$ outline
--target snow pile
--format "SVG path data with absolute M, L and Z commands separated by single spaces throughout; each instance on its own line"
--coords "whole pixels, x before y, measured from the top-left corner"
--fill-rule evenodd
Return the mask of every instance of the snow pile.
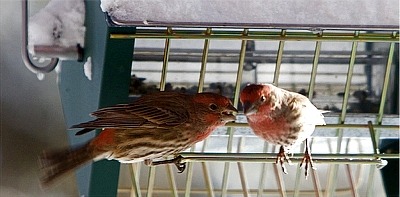
M 352 1 L 312 0 L 306 1 L 290 0 L 271 0 L 269 1 L 261 0 L 167 0 L 101 0 L 101 9 L 120 22 L 138 22 L 145 25 L 153 23 L 172 23 L 176 22 L 191 23 L 246 24 L 287 24 L 308 25 L 312 24 L 339 25 L 398 25 L 399 11 L 399 4 L 398 0 L 388 0 L 384 2 L 372 0 Z
M 84 73 L 88 80 L 92 80 L 92 64 L 91 57 L 88 57 L 87 60 L 84 65 Z
M 85 7 L 84 0 L 50 0 L 48 4 L 42 9 L 29 18 L 28 25 L 28 49 L 31 54 L 34 55 L 33 45 L 45 45 L 50 46 L 54 45 L 58 46 L 67 47 L 75 46 L 79 43 L 81 47 L 84 47 L 84 42 L 86 27 L 84 26 L 85 16 Z M 32 57 L 40 63 L 48 58 L 36 57 Z M 56 69 L 57 75 L 62 71 L 60 66 L 61 62 L 60 60 Z M 38 80 L 43 80 L 45 74 L 41 73 L 37 73 Z M 57 82 L 59 81 L 59 77 L 57 77 Z M 86 74 L 86 67 L 85 69 L 85 76 Z
M 84 24 L 85 14 L 85 9 L 84 0 L 51 0 L 43 9 L 29 18 L 28 35 L 29 48 L 32 49 L 32 45 L 55 45 L 68 47 L 71 46 L 75 46 L 79 43 L 83 48 L 84 44 L 85 28 Z M 31 54 L 34 51 L 30 50 Z

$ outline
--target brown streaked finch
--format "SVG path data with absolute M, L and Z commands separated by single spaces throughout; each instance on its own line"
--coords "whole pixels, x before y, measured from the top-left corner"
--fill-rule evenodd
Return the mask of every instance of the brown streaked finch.
M 72 126 L 72 128 L 84 128 L 76 134 L 79 135 L 83 134 L 92 130 L 99 128 L 103 130 L 92 140 L 80 147 L 74 148 L 68 148 L 57 151 L 43 152 L 39 159 L 44 175 L 41 179 L 42 186 L 47 186 L 57 179 L 90 161 L 94 160 L 109 159 L 117 160 L 123 163 L 128 163 L 144 161 L 148 164 L 151 164 L 153 159 L 157 159 L 170 155 L 176 156 L 180 152 L 203 140 L 209 136 L 217 127 L 222 126 L 231 121 L 235 121 L 237 110 L 228 98 L 214 93 L 199 93 L 192 95 L 175 92 L 156 92 L 141 97 L 132 103 L 128 104 L 122 104 L 101 109 L 91 114 L 97 118 L 91 121 Z M 178 160 L 172 160 L 181 172 L 185 169 L 185 165 Z

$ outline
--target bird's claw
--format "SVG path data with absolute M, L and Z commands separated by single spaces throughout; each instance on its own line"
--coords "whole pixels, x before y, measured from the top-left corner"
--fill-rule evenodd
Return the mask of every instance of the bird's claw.
M 187 163 L 183 162 L 182 163 L 183 157 L 180 155 L 172 159 L 168 160 L 157 161 L 153 162 L 150 160 L 145 160 L 145 164 L 149 166 L 154 166 L 158 165 L 169 164 L 173 163 L 177 167 L 178 173 L 183 173 L 186 168 L 186 164 Z
M 302 166 L 304 162 L 305 164 L 305 177 L 307 180 L 308 176 L 308 170 L 310 165 L 313 170 L 317 170 L 316 169 L 314 166 L 313 159 L 312 161 L 311 153 L 310 155 L 307 149 L 306 150 L 303 157 L 301 162 L 300 165 L 300 169 Z
M 287 171 L 287 170 L 284 164 L 285 160 L 289 165 L 292 165 L 292 163 L 287 154 L 286 154 L 284 149 L 282 145 L 280 148 L 280 149 L 279 153 L 277 155 L 276 162 L 274 163 L 278 164 L 278 161 L 281 165 L 281 166 L 283 173 L 288 174 Z
M 176 168 L 177 166 L 178 173 L 183 173 L 186 168 L 186 163 L 179 163 L 181 162 L 177 163 L 179 162 L 175 163 Z

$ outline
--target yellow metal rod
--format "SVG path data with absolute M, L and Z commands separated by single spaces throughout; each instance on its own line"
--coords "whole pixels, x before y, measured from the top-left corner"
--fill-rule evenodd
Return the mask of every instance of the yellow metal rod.
M 248 192 L 249 188 L 248 187 L 246 174 L 245 169 L 243 165 L 243 163 L 239 162 L 237 163 L 239 175 L 241 184 L 242 185 L 243 195 L 245 197 L 249 197 L 249 193 Z M 238 151 L 238 152 L 242 152 L 242 149 L 244 145 L 245 138 L 243 137 L 241 137 L 237 147 Z
M 382 122 L 384 110 L 387 94 L 389 81 L 391 68 L 392 66 L 392 62 L 394 54 L 394 48 L 395 44 L 394 42 L 390 44 L 388 57 L 387 60 L 385 75 L 383 85 L 380 103 L 380 106 L 377 120 L 378 124 L 382 124 Z M 395 37 L 397 33 L 393 33 L 393 37 Z
M 203 90 L 205 77 L 207 61 L 209 49 L 210 40 L 209 39 L 205 39 L 204 44 L 203 52 L 202 56 L 201 67 L 199 80 L 198 87 L 198 92 L 202 92 Z M 207 28 L 206 32 L 206 36 L 207 35 L 211 34 L 211 28 Z
M 147 195 L 145 196 L 149 197 L 152 197 L 153 195 L 154 183 L 155 179 L 156 167 L 154 166 L 150 166 L 149 169 L 149 173 L 147 187 Z
M 233 105 L 237 108 L 239 101 L 240 87 L 242 79 L 243 69 L 246 50 L 246 48 L 247 40 L 242 40 L 239 62 L 238 66 L 236 82 L 235 86 L 234 101 Z M 225 163 L 223 176 L 222 183 L 222 191 L 223 191 L 221 196 L 223 197 L 227 195 L 226 191 L 227 191 L 228 182 L 228 178 L 230 169 L 230 163 Z M 230 127 L 229 126 L 227 130 L 229 137 L 228 139 L 227 152 L 231 152 L 232 150 L 233 142 L 233 138 L 234 128 Z M 246 28 L 243 32 L 243 36 L 248 34 L 248 30 Z
M 186 31 L 174 30 L 173 34 L 166 34 L 164 30 L 152 30 L 152 32 L 146 31 L 138 30 L 133 34 L 110 34 L 110 39 L 133 39 L 137 38 L 146 39 L 163 39 L 167 38 L 174 39 L 208 39 L 231 40 L 268 40 L 291 41 L 347 41 L 370 42 L 399 42 L 399 37 L 397 33 L 394 37 L 392 34 L 384 33 L 362 33 L 358 36 L 354 36 L 354 34 L 336 32 L 334 33 L 326 33 L 325 32 L 323 36 L 319 36 L 311 32 L 287 32 L 283 37 L 280 32 L 272 31 L 255 31 L 248 35 L 244 35 L 237 31 L 213 31 L 213 34 L 207 35 L 202 31 L 198 31 L 194 30 L 190 31 Z
M 258 188 L 257 197 L 262 197 L 263 195 L 264 186 L 266 178 L 267 165 L 265 163 L 263 164 L 262 165 L 262 169 L 259 182 Z M 268 152 L 268 143 L 266 142 L 264 142 L 264 145 L 263 152 Z
M 141 191 L 139 181 L 140 165 L 142 164 L 138 163 L 134 163 L 129 165 L 129 169 L 131 178 L 131 183 L 135 193 L 135 196 L 140 197 L 141 197 Z
M 316 128 L 337 129 L 335 128 L 349 128 L 360 129 L 364 129 L 362 128 L 368 129 L 368 124 L 328 124 L 326 125 L 317 125 Z M 395 130 L 399 130 L 400 129 L 399 125 L 373 125 L 374 128 Z M 248 123 L 240 123 L 232 122 L 225 125 L 228 127 L 248 127 Z
M 203 169 L 203 173 L 205 184 L 207 188 L 208 192 L 208 196 L 211 197 L 215 197 L 214 190 L 212 182 L 208 168 L 208 164 L 206 162 L 202 162 Z M 203 142 L 202 152 L 205 152 L 206 148 L 207 144 L 208 146 L 208 141 L 206 138 Z
M 163 58 L 163 65 L 161 73 L 160 87 L 160 91 L 164 91 L 165 89 L 167 73 L 168 65 L 169 56 L 170 48 L 170 40 L 168 37 L 165 41 L 164 53 Z M 170 34 L 172 33 L 172 29 L 170 27 L 168 30 L 168 34 Z
M 274 73 L 273 84 L 277 86 L 278 86 L 279 80 L 280 70 L 282 62 L 283 54 L 284 47 L 285 41 L 280 41 L 279 44 L 278 52 L 277 53 L 276 64 Z M 282 30 L 281 32 L 281 36 L 285 36 L 286 34 L 286 30 Z
M 171 192 L 171 196 L 178 197 L 177 187 L 176 184 L 175 177 L 173 173 L 172 166 L 170 165 L 166 165 L 165 167 L 167 172 L 170 188 Z
M 317 41 L 316 43 L 313 60 L 312 70 L 309 84 L 308 97 L 311 101 L 313 97 L 315 83 L 317 72 L 318 63 L 321 49 L 322 42 L 321 41 Z M 322 36 L 322 33 L 318 35 L 321 36 Z
M 346 188 L 338 188 L 335 193 L 339 195 L 337 196 L 343 196 L 347 195 L 352 192 L 351 191 L 350 189 Z M 281 192 L 274 189 L 263 189 L 263 193 L 267 195 L 274 195 L 274 196 L 278 195 L 278 192 Z M 227 193 L 231 195 L 241 195 L 243 190 L 239 189 L 229 189 L 228 188 Z M 169 189 L 157 188 L 155 190 L 154 188 L 154 193 L 161 194 L 167 194 L 170 192 Z M 206 190 L 194 188 L 193 190 L 192 188 L 192 194 L 207 194 Z M 314 190 L 302 190 L 301 193 L 306 196 L 310 196 L 316 193 L 315 192 Z M 125 188 L 118 188 L 118 193 L 122 193 L 123 194 L 128 193 L 131 191 L 129 189 Z M 295 192 L 292 190 L 286 190 L 287 195 L 291 196 Z M 249 192 L 251 194 L 256 194 L 258 190 L 254 189 L 250 189 Z M 218 194 L 220 194 L 223 192 L 219 189 L 215 189 L 214 192 Z M 180 189 L 178 189 L 178 193 L 184 193 L 184 190 Z M 326 190 L 322 190 L 323 193 Z
M 205 153 L 185 152 L 178 154 L 185 158 L 182 159 L 185 161 L 195 159 L 201 160 L 201 158 L 206 159 L 210 159 L 214 161 L 218 161 L 218 159 L 223 159 L 225 158 L 232 159 L 232 161 L 239 161 L 249 159 L 249 160 L 254 159 L 258 160 L 259 159 L 272 159 L 276 160 L 277 153 Z M 378 158 L 386 159 L 395 158 L 400 158 L 400 154 L 377 154 L 371 153 L 349 154 L 342 154 L 312 154 L 314 161 L 314 157 L 317 160 L 325 159 L 340 160 L 351 160 L 358 159 L 371 160 L 375 160 Z M 290 159 L 297 160 L 301 160 L 305 154 L 301 153 L 294 153 L 293 156 L 290 156 Z

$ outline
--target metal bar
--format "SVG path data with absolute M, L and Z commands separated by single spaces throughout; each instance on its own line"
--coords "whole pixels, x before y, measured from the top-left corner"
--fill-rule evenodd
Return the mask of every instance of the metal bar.
M 368 124 L 370 133 L 371 141 L 373 146 L 374 152 L 375 155 L 379 155 L 380 153 L 378 145 L 378 141 L 379 139 L 376 132 L 375 131 L 374 127 L 373 126 L 372 121 L 368 121 Z
M 21 29 L 22 35 L 22 42 L 21 53 L 24 64 L 30 71 L 36 74 L 43 73 L 48 73 L 52 71 L 57 66 L 59 59 L 57 58 L 51 58 L 50 62 L 45 66 L 41 67 L 36 66 L 31 60 L 29 54 L 28 49 L 27 47 L 29 43 L 28 42 L 28 0 L 22 0 L 22 31 Z
M 282 175 L 282 170 L 279 168 L 277 163 L 276 162 L 276 157 L 275 157 L 273 167 L 275 175 L 275 180 L 276 178 L 278 189 L 279 194 L 280 192 L 281 197 L 285 197 L 287 196 L 286 191 L 285 184 Z M 275 144 L 273 149 L 276 149 L 277 146 Z
M 321 185 L 318 174 L 316 170 L 312 170 L 311 173 L 312 175 L 313 183 L 315 194 L 316 197 L 322 197 L 323 193 L 322 192 Z M 312 145 L 314 141 L 314 139 L 313 139 L 311 140 L 310 141 L 310 148 L 312 148 Z
M 248 189 L 248 185 L 247 185 L 245 169 L 243 166 L 243 163 L 239 162 L 237 163 L 238 167 L 239 175 L 242 187 L 243 192 L 243 196 L 247 197 L 249 196 Z M 243 137 L 241 137 L 238 146 L 238 152 L 241 152 L 242 147 L 244 146 L 244 142 L 245 138 Z
M 131 180 L 132 186 L 134 190 L 134 196 L 139 197 L 141 197 L 141 191 L 139 181 L 140 167 L 140 163 L 133 163 L 129 165 L 129 169 L 131 177 Z
M 348 99 L 350 94 L 351 79 L 352 79 L 354 64 L 357 50 L 358 42 L 354 41 L 356 42 L 353 42 L 351 51 L 350 60 L 349 64 L 347 77 L 345 86 L 344 95 L 342 106 L 342 111 L 339 120 L 339 124 L 344 124 L 347 110 Z M 334 165 L 331 169 L 329 175 L 330 175 L 327 184 L 328 191 L 327 196 L 333 196 L 335 191 L 337 179 L 338 165 Z M 343 138 L 343 129 L 338 128 L 337 133 L 338 138 L 337 139 L 337 147 L 336 152 L 340 154 L 342 140 Z M 355 37 L 359 36 L 359 32 L 357 30 L 354 34 Z
M 311 32 L 287 32 L 283 37 L 280 32 L 257 31 L 252 33 L 251 35 L 244 35 L 240 33 L 232 31 L 228 32 L 224 31 L 213 31 L 213 34 L 209 35 L 204 34 L 204 32 L 200 31 L 190 30 L 192 31 L 185 31 L 175 30 L 173 34 L 165 34 L 165 30 L 150 30 L 153 32 L 143 32 L 142 30 L 138 30 L 135 34 L 111 34 L 109 38 L 116 39 L 131 39 L 135 38 L 148 39 L 162 39 L 166 38 L 175 39 L 204 39 L 237 40 L 269 40 L 292 41 L 300 41 L 298 40 L 307 41 L 346 41 L 369 42 L 399 42 L 399 38 L 398 35 L 394 36 L 390 34 L 384 33 L 363 33 L 358 36 L 354 36 L 354 34 L 344 33 L 326 33 L 325 32 L 323 36 L 319 36 Z
M 282 62 L 284 46 L 285 40 L 284 42 L 283 40 L 279 42 L 279 46 L 276 59 L 276 65 L 274 75 L 273 83 L 274 85 L 278 86 L 279 75 L 280 73 L 280 69 Z M 280 35 L 284 37 L 286 33 L 286 30 L 282 30 Z
M 301 171 L 300 164 L 298 164 L 298 166 L 296 170 L 296 176 L 294 185 L 295 185 L 294 191 L 294 195 L 292 196 L 297 197 L 300 195 L 300 183 Z M 300 150 L 301 149 L 305 150 L 305 143 L 303 143 L 302 142 Z
M 316 43 L 314 55 L 313 62 L 312 70 L 311 75 L 309 86 L 309 87 L 308 97 L 311 101 L 313 97 L 315 83 L 315 79 L 316 77 L 318 64 L 320 53 L 322 43 L 321 41 L 317 41 Z M 322 33 L 318 35 L 322 36 Z
M 206 67 L 208 56 L 210 40 L 209 39 L 205 39 L 204 44 L 202 56 L 201 63 L 201 67 L 199 80 L 198 87 L 198 92 L 202 92 L 203 91 L 205 76 L 206 71 Z M 209 34 L 211 34 L 211 28 L 207 28 L 206 32 L 207 36 Z
M 169 178 L 168 181 L 169 179 L 170 188 L 171 192 L 171 196 L 178 197 L 177 187 L 176 185 L 175 176 L 173 174 L 172 166 L 170 165 L 165 165 L 165 166 L 167 173 L 167 174 Z
M 229 160 L 233 162 L 244 161 L 252 161 L 254 160 L 258 162 L 264 159 L 270 160 L 275 162 L 276 157 L 276 153 L 203 153 L 187 152 L 183 152 L 179 154 L 183 157 L 182 161 L 188 162 L 190 161 L 194 161 L 198 162 L 202 160 L 218 161 L 218 157 L 222 161 Z M 360 159 L 369 160 L 374 160 L 377 158 L 385 159 L 396 158 L 400 158 L 400 154 L 371 154 L 367 153 L 359 154 L 346 154 L 340 153 L 342 154 L 313 154 L 313 159 L 319 164 L 318 160 L 324 161 L 329 159 L 334 160 L 339 160 L 341 161 L 350 160 L 348 161 Z M 304 157 L 303 153 L 295 153 L 289 158 L 295 162 L 300 160 Z
M 186 172 L 187 171 L 185 192 L 185 197 L 190 197 L 191 193 L 191 187 L 193 176 L 193 163 L 188 163 L 187 166 Z M 191 147 L 190 151 L 193 152 L 195 145 Z
M 156 167 L 154 166 L 149 166 L 149 173 L 147 187 L 147 194 L 146 196 L 148 197 L 152 197 L 154 188 L 154 184 L 155 178 Z
M 83 49 L 80 45 L 80 44 L 75 45 L 77 46 L 71 46 L 65 47 L 67 46 L 49 45 L 34 45 L 33 48 L 33 52 L 35 56 L 47 58 L 55 58 L 63 60 L 73 60 L 82 61 L 83 59 Z
M 233 105 L 237 108 L 239 101 L 240 87 L 242 79 L 244 61 L 245 57 L 247 40 L 242 40 L 240 54 L 239 62 L 238 66 L 236 82 L 235 86 L 234 101 Z M 227 191 L 228 178 L 230 169 L 230 163 L 225 163 L 223 176 L 222 185 L 222 197 L 226 196 L 227 195 L 226 191 Z M 227 131 L 229 135 L 227 149 L 227 151 L 229 154 L 232 150 L 233 138 L 234 128 L 228 127 Z M 243 31 L 243 35 L 247 35 L 248 34 L 248 30 L 246 29 Z
M 382 124 L 382 121 L 384 110 L 386 99 L 389 81 L 391 68 L 392 66 L 392 62 L 394 54 L 394 49 L 395 43 L 392 42 L 390 45 L 389 49 L 388 60 L 387 58 L 386 70 L 383 85 L 381 97 L 380 107 L 379 110 L 377 122 L 378 124 Z M 396 35 L 396 32 L 393 32 L 393 37 L 397 36 Z
M 356 57 L 358 42 L 353 42 L 351 52 L 349 65 L 348 70 L 347 78 L 345 88 L 345 92 L 343 100 L 341 116 L 340 117 L 340 123 L 343 124 L 345 119 L 347 110 L 348 100 L 350 93 L 351 80 L 352 78 L 354 66 L 355 59 Z M 355 36 L 359 36 L 359 32 L 355 32 Z
M 368 121 L 369 128 L 371 140 L 373 147 L 374 154 L 377 155 L 379 154 L 379 150 L 377 142 L 377 134 L 376 134 L 371 121 Z M 370 197 L 371 196 L 373 195 L 373 191 L 374 179 L 375 171 L 376 169 L 372 166 L 371 165 L 369 172 L 367 186 L 367 193 Z M 379 159 L 379 157 L 375 158 L 378 159 Z
M 243 69 L 246 52 L 246 48 L 247 40 L 242 40 L 240 53 L 239 60 L 237 75 L 235 87 L 234 102 L 234 106 L 237 107 L 239 102 L 240 87 L 242 80 Z M 244 36 L 248 36 L 249 31 L 248 29 L 244 29 L 243 34 Z
M 221 192 L 222 190 L 221 196 L 223 197 L 227 196 L 227 188 L 229 175 L 230 167 L 230 163 L 228 162 L 226 162 L 224 166 L 224 170 L 222 180 Z M 232 151 L 229 148 L 230 143 L 229 142 L 231 138 L 231 135 L 233 139 L 233 135 L 231 134 L 230 135 L 228 143 L 228 152 Z M 230 134 L 231 133 L 233 132 L 230 132 Z M 227 130 L 229 131 L 229 129 Z
M 210 41 L 209 39 L 205 39 L 204 44 L 201 63 L 200 78 L 199 76 L 198 91 L 199 93 L 203 91 L 205 78 L 206 68 L 208 56 L 209 47 Z M 214 196 L 213 188 L 209 172 L 207 163 L 203 162 L 202 161 L 202 166 L 205 183 L 207 187 L 208 191 L 208 195 L 212 197 Z M 204 152 L 207 144 L 207 140 L 206 138 L 203 142 L 202 152 Z M 211 28 L 207 28 L 206 33 L 207 34 L 211 34 Z
M 311 74 L 308 91 L 308 96 L 309 100 L 312 100 L 313 98 L 315 83 L 316 76 L 319 59 L 321 48 L 322 43 L 321 41 L 317 41 L 315 47 L 313 61 Z M 301 168 L 299 167 L 297 168 L 295 186 L 296 184 L 295 195 L 293 196 L 299 196 L 300 194 L 299 189 L 301 172 Z M 319 189 L 317 183 L 314 181 L 318 181 L 318 176 L 314 170 L 312 168 L 312 174 L 314 183 L 313 185 L 316 192 L 315 195 L 318 197 L 319 195 Z M 320 36 L 324 35 L 322 33 L 322 32 L 317 34 Z M 304 150 L 308 147 L 304 146 Z
M 374 187 L 373 189 L 374 182 L 375 172 L 376 168 L 374 166 L 370 166 L 369 171 L 367 185 L 367 196 L 375 196 L 374 193 Z
M 189 162 L 203 162 L 207 161 L 212 162 L 239 162 L 262 163 L 271 163 L 275 164 L 276 158 L 276 153 L 274 157 L 260 158 L 238 157 L 240 156 L 230 157 L 224 157 L 220 158 L 214 157 L 185 157 L 182 161 Z M 366 164 L 385 165 L 386 161 L 385 160 L 375 159 L 370 158 L 372 159 L 357 158 L 355 155 L 354 159 L 350 158 L 346 158 L 344 159 L 340 157 L 344 157 L 340 155 L 340 154 L 335 156 L 335 158 L 315 157 L 315 160 L 313 156 L 313 159 L 314 163 L 329 164 Z M 294 159 L 291 158 L 291 159 L 293 163 L 300 163 L 302 158 L 298 158 Z M 397 156 L 392 156 L 397 158 L 399 157 Z
M 390 71 L 392 66 L 392 62 L 394 53 L 394 47 L 395 43 L 390 43 L 389 52 L 386 66 L 386 70 L 383 85 L 380 104 L 377 121 L 378 124 L 382 124 L 383 115 L 385 106 L 388 87 L 390 76 Z M 371 166 L 370 169 L 368 178 L 367 189 L 367 194 L 371 196 L 373 195 L 373 186 L 374 182 L 373 182 L 375 174 L 376 169 Z M 371 137 L 375 153 L 379 153 L 378 145 L 379 133 L 375 133 L 374 129 L 373 128 L 372 122 L 368 121 L 370 122 L 368 122 L 371 134 Z M 392 35 L 394 37 L 396 36 L 396 32 L 393 32 Z
M 295 29 L 299 29 L 311 31 L 314 31 L 322 29 L 337 30 L 372 30 L 376 31 L 389 30 L 395 30 L 399 29 L 399 25 L 354 25 L 320 24 L 299 24 L 277 23 L 232 23 L 210 22 L 193 22 L 171 21 L 166 22 L 164 21 L 146 21 L 145 25 L 142 21 L 133 21 L 121 20 L 115 17 L 107 15 L 110 25 L 115 26 L 132 26 L 139 27 L 143 26 L 148 27 L 167 27 L 172 26 L 184 28 L 212 27 L 227 28 L 233 28 L 231 29 L 240 28 L 272 28 Z
M 358 195 L 358 194 L 355 182 L 353 176 L 351 168 L 352 167 L 348 164 L 347 163 L 345 167 L 346 169 L 347 176 L 349 180 L 348 180 L 350 184 L 351 192 L 353 196 L 353 197 L 357 197 Z M 347 154 L 349 151 L 349 146 L 351 138 L 350 140 L 350 138 L 346 140 L 346 148 L 345 153 Z
M 329 129 L 342 128 L 340 129 L 349 128 L 357 128 L 359 129 L 368 128 L 368 124 L 347 124 L 343 123 L 345 124 L 334 124 L 320 125 L 316 125 L 316 128 L 324 128 Z M 384 129 L 397 130 L 399 129 L 399 125 L 376 125 L 375 123 L 374 128 Z M 228 127 L 248 127 L 248 123 L 240 123 L 232 122 L 225 125 Z
M 202 59 L 203 49 L 171 49 L 170 52 L 169 62 L 173 61 L 184 62 L 201 62 Z M 238 59 L 239 50 L 235 50 L 209 49 L 207 62 L 213 62 L 236 63 Z M 149 48 L 135 48 L 133 61 L 162 61 L 163 57 L 163 48 Z M 282 58 L 281 63 L 289 63 L 308 64 L 312 60 L 314 51 L 309 51 L 285 50 L 285 56 Z M 348 64 L 348 51 L 327 51 L 325 50 L 320 52 L 319 64 Z M 247 56 L 245 60 L 261 64 L 272 63 L 277 64 L 277 52 L 273 50 L 255 50 L 252 56 Z M 377 64 L 382 62 L 385 57 L 380 51 L 359 51 L 357 54 L 356 64 Z
M 160 84 L 160 91 L 164 91 L 165 89 L 166 80 L 168 64 L 169 51 L 170 47 L 170 40 L 168 37 L 165 42 L 164 54 L 162 71 L 161 75 Z M 148 185 L 147 196 L 150 197 L 152 196 L 153 192 L 155 177 L 156 166 L 150 166 L 149 171 Z M 170 32 L 171 31 L 170 27 L 168 32 Z
M 239 196 L 243 193 L 242 189 L 228 189 L 227 193 L 231 195 L 239 195 Z M 338 188 L 336 194 L 337 192 L 338 196 L 343 196 L 348 195 L 350 191 L 346 188 L 342 189 Z M 161 188 L 158 188 L 154 189 L 154 192 L 158 194 L 167 194 L 171 191 L 168 189 Z M 276 196 L 277 194 L 277 190 L 275 189 L 266 189 L 262 192 L 267 195 L 271 195 Z M 192 194 L 205 194 L 208 192 L 202 189 L 192 189 Z M 305 196 L 309 196 L 314 194 L 316 192 L 313 190 L 302 190 L 302 194 Z M 120 193 L 126 193 L 130 192 L 128 188 L 119 188 L 118 191 Z M 251 194 L 256 194 L 258 190 L 254 189 L 250 189 L 249 192 Z M 293 195 L 294 192 L 291 190 L 286 190 L 287 195 Z M 223 192 L 219 189 L 215 189 L 215 193 L 220 194 Z M 179 189 L 178 188 L 178 193 L 183 193 L 184 191 L 185 190 Z
M 202 162 L 203 171 L 204 181 L 205 179 L 205 184 L 207 188 L 208 194 L 209 197 L 213 197 L 215 196 L 213 187 L 212 180 L 210 177 L 210 172 L 209 174 L 208 166 L 206 162 Z M 206 138 L 203 142 L 202 152 L 204 152 L 208 143 L 207 144 L 208 140 Z
M 262 168 L 259 182 L 257 194 L 257 197 L 262 197 L 265 183 L 267 168 L 267 167 L 266 163 L 263 163 L 261 168 Z M 268 144 L 265 140 L 264 145 L 264 147 L 263 151 L 264 153 L 268 152 Z
M 165 43 L 163 59 L 163 65 L 161 73 L 160 87 L 160 91 L 164 91 L 165 89 L 166 80 L 168 64 L 169 55 L 170 47 L 170 39 L 168 38 L 166 38 Z M 172 33 L 172 29 L 170 28 L 168 28 L 168 34 Z

